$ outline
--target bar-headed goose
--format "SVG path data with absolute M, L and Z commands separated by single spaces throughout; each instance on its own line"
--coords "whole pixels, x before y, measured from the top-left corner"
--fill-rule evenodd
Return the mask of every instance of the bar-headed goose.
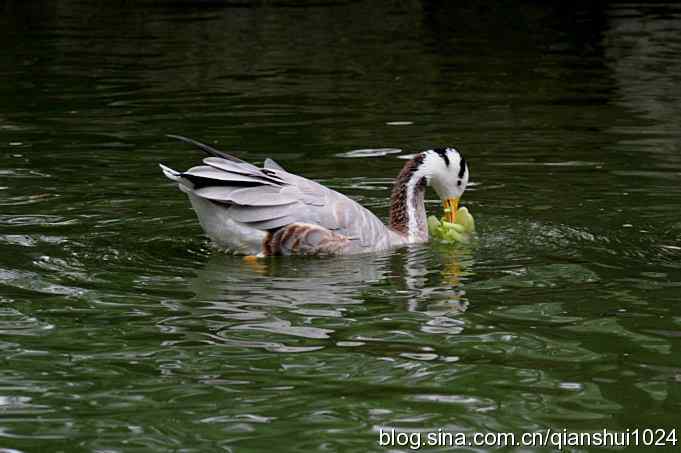
M 424 197 L 426 185 L 432 186 L 444 204 L 447 220 L 454 222 L 459 199 L 465 190 L 469 179 L 468 165 L 461 154 L 452 148 L 428 150 L 418 154 L 406 163 L 397 178 L 392 189 L 389 223 L 388 227 L 370 211 L 346 196 L 308 179 L 288 172 L 271 159 L 267 159 L 261 168 L 206 145 L 181 136 L 169 136 L 197 146 L 210 155 L 201 164 L 181 173 L 161 165 L 166 177 L 177 182 L 180 189 L 187 194 L 206 234 L 220 246 L 234 253 L 262 256 L 275 255 L 342 255 L 383 250 L 405 244 L 426 242 L 428 238 Z

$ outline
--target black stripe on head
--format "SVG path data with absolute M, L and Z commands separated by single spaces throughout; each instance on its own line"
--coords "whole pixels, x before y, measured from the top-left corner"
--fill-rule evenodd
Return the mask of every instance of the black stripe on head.
M 460 153 L 459 153 L 461 158 L 460 165 L 460 167 L 458 175 L 459 178 L 463 178 L 464 174 L 466 170 L 467 164 L 462 154 Z
M 448 167 L 450 165 L 450 161 L 448 156 L 447 153 L 447 149 L 445 148 L 437 148 L 432 150 L 439 155 L 444 161 L 446 166 Z

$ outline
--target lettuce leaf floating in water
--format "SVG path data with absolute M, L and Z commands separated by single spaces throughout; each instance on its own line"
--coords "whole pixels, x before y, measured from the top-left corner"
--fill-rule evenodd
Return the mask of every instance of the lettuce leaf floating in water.
M 475 232 L 475 220 L 466 207 L 460 207 L 457 211 L 454 224 L 430 215 L 427 220 L 429 233 L 432 238 L 445 243 L 470 243 Z

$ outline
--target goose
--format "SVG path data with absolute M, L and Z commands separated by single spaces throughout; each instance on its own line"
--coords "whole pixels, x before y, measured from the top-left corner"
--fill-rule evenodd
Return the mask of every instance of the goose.
M 404 245 L 427 242 L 429 238 L 424 200 L 426 186 L 431 186 L 442 201 L 447 221 L 454 222 L 460 198 L 467 187 L 469 176 L 468 165 L 462 154 L 453 148 L 430 149 L 417 154 L 407 161 L 396 179 L 391 193 L 389 223 L 385 224 L 373 213 L 350 198 L 318 183 L 287 171 L 272 159 L 266 159 L 262 168 L 200 142 L 178 135 L 167 136 L 198 147 L 209 155 L 199 165 L 181 173 L 159 163 L 166 177 L 177 183 L 180 190 L 186 193 L 206 235 L 221 248 L 232 253 L 258 257 L 277 255 L 344 255 L 380 251 Z

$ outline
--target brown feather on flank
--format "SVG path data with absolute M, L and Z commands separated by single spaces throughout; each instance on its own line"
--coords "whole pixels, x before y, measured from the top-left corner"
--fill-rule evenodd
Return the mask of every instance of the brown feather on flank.
M 399 174 L 394 183 L 391 195 L 391 203 L 389 221 L 389 226 L 393 229 L 403 234 L 408 234 L 408 221 L 407 190 L 408 184 L 413 175 L 423 162 L 424 157 L 423 153 L 418 155 L 406 163 Z M 423 184 L 420 180 L 417 184 Z
M 267 256 L 288 255 L 340 255 L 351 246 L 351 242 L 348 237 L 334 232 L 318 225 L 301 223 L 292 223 L 268 234 L 263 242 L 263 254 Z

